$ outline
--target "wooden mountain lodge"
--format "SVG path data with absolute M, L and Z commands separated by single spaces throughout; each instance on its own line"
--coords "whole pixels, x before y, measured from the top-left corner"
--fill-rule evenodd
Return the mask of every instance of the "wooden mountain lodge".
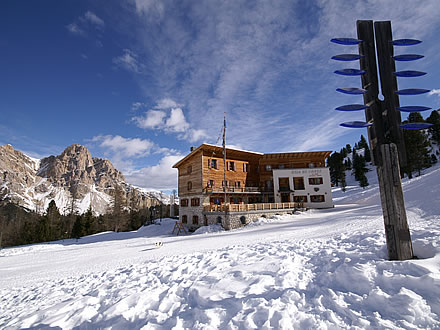
M 326 158 L 330 155 L 332 151 L 275 153 L 266 154 L 226 148 L 226 158 L 222 147 L 207 144 L 203 144 L 196 148 L 192 148 L 189 154 L 172 167 L 178 169 L 178 192 L 180 201 L 179 214 L 179 220 L 186 226 L 193 229 L 205 225 L 220 223 L 227 229 L 237 228 L 251 222 L 259 217 L 274 214 L 292 213 L 296 208 L 324 208 L 333 207 L 329 170 L 325 165 Z

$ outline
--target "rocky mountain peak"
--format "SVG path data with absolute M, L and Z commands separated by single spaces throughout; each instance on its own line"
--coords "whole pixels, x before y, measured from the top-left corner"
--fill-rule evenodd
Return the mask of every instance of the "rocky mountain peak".
M 55 200 L 60 209 L 66 209 L 66 205 L 72 205 L 72 199 L 80 201 L 88 201 L 80 204 L 90 204 L 96 213 L 104 213 L 109 210 L 116 191 L 123 191 L 122 201 L 136 209 L 148 207 L 152 204 L 150 196 L 136 189 L 132 189 L 125 183 L 125 179 L 121 172 L 116 169 L 109 160 L 92 157 L 90 152 L 85 146 L 74 144 L 65 149 L 60 155 L 47 157 L 39 161 L 35 160 L 16 150 L 10 145 L 0 146 L 0 201 L 7 198 L 25 207 L 39 211 L 44 211 L 51 200 Z

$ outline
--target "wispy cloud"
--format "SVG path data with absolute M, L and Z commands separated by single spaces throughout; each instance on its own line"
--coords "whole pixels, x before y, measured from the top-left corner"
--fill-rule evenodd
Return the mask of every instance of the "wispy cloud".
M 109 150 L 114 153 L 124 157 L 142 157 L 148 155 L 156 145 L 152 141 L 143 139 L 135 138 L 125 138 L 120 136 L 104 135 L 100 135 L 92 138 L 91 141 L 94 142 L 98 142 L 100 147 L 105 148 Z
M 83 15 L 78 17 L 71 23 L 66 26 L 67 30 L 74 35 L 86 37 L 94 30 L 101 32 L 105 29 L 105 24 L 104 20 L 99 17 L 94 13 L 90 11 L 86 11 Z
M 196 129 L 192 128 L 186 119 L 180 104 L 169 98 L 160 100 L 157 105 L 140 116 L 136 116 L 132 118 L 138 127 L 145 129 L 156 130 L 160 130 L 166 133 L 175 133 L 179 139 L 186 140 L 190 142 L 196 142 L 208 137 L 206 131 L 202 129 Z M 137 109 L 140 105 L 136 104 Z
M 144 188 L 162 190 L 177 188 L 177 171 L 171 168 L 177 161 L 183 157 L 178 151 L 165 147 L 161 147 L 149 139 L 129 138 L 116 135 L 98 135 L 89 140 L 92 148 L 98 148 L 97 152 L 102 153 L 112 162 L 114 166 L 124 174 L 127 182 Z M 151 159 L 158 159 L 158 164 L 145 167 L 145 163 L 151 163 Z
M 177 170 L 171 167 L 180 160 L 184 156 L 180 155 L 167 155 L 160 160 L 158 164 L 153 166 L 142 168 L 125 175 L 127 182 L 141 187 L 159 190 L 166 190 L 175 189 L 177 186 Z
M 82 18 L 81 16 L 79 20 L 87 22 L 96 27 L 96 28 L 101 30 L 104 29 L 105 25 L 104 21 L 91 11 L 87 11 Z
M 113 58 L 113 63 L 119 67 L 131 72 L 136 73 L 141 73 L 143 68 L 143 65 L 139 62 L 138 57 L 138 55 L 132 51 L 128 49 L 124 49 L 123 54 L 117 57 Z
M 132 0 L 136 22 L 141 25 L 134 49 L 138 49 L 144 56 L 135 58 L 138 64 L 148 64 L 149 70 L 130 70 L 139 73 L 137 80 L 148 99 L 156 99 L 158 95 L 172 95 L 186 105 L 170 107 L 185 110 L 183 119 L 180 112 L 175 112 L 176 128 L 191 127 L 195 136 L 197 129 L 201 131 L 199 138 L 209 131 L 204 138 L 214 143 L 226 112 L 228 124 L 227 137 L 229 142 L 251 150 L 261 151 L 284 150 L 298 144 L 300 148 L 314 149 L 319 147 L 326 135 L 335 139 L 351 132 L 350 130 L 339 130 L 338 126 L 326 125 L 322 123 L 333 123 L 334 109 L 339 101 L 333 86 L 337 78 L 332 78 L 333 64 L 329 59 L 338 49 L 331 47 L 329 41 L 332 37 L 356 37 L 356 19 L 392 20 L 395 37 L 409 37 L 422 38 L 439 28 L 438 0 L 426 0 L 422 6 L 412 1 L 388 1 L 372 0 L 363 2 L 318 0 L 314 1 L 292 1 L 262 2 L 256 5 L 244 0 L 199 3 L 190 6 L 186 3 L 148 0 Z M 166 113 L 145 113 L 137 123 L 148 123 L 165 130 L 170 111 L 156 107 L 150 111 L 162 111 Z M 310 138 L 308 143 L 292 143 L 314 134 L 319 126 L 321 139 Z M 153 114 L 162 120 L 160 125 L 150 120 Z

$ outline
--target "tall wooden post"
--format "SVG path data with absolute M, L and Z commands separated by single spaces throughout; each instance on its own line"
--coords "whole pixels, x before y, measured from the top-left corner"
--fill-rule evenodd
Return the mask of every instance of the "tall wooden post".
M 369 107 L 366 111 L 366 121 L 373 121 L 373 126 L 368 128 L 368 133 L 373 162 L 376 167 L 379 183 L 381 201 L 383 213 L 388 253 L 389 260 L 405 260 L 413 258 L 413 253 L 409 229 L 407 221 L 400 175 L 399 156 L 401 164 L 406 163 L 406 155 L 402 131 L 400 127 L 401 120 L 400 113 L 396 109 L 399 104 L 398 96 L 395 92 L 397 88 L 397 82 L 393 72 L 395 72 L 395 66 L 393 58 L 393 51 L 391 25 L 390 21 L 382 22 L 375 22 L 376 48 L 374 42 L 373 21 L 357 21 L 358 39 L 363 41 L 359 46 L 360 54 L 364 56 L 360 61 L 360 68 L 367 72 L 362 77 L 362 86 L 368 91 L 364 96 L 364 104 Z M 377 49 L 377 57 L 379 65 L 381 88 L 384 100 L 380 101 L 378 97 L 378 81 L 375 49 Z

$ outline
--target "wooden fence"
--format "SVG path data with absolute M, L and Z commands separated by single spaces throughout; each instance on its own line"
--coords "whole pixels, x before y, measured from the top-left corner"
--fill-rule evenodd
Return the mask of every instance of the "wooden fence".
M 236 212 L 249 211 L 268 210 L 287 209 L 304 208 L 304 203 L 300 202 L 287 202 L 285 203 L 266 203 L 244 204 L 237 204 L 215 205 L 209 205 L 203 207 L 204 212 L 225 212 L 225 207 L 227 212 Z

